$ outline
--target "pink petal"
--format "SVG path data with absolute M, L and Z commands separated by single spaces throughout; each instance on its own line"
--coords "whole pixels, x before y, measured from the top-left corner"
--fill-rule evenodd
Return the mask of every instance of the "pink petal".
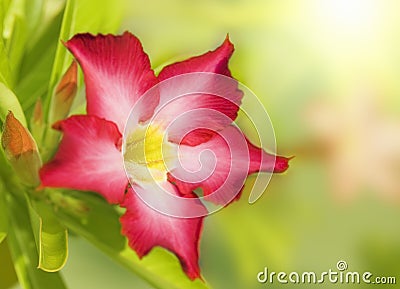
M 163 68 L 158 77 L 160 81 L 170 78 L 177 75 L 196 72 L 209 72 L 231 76 L 228 66 L 229 60 L 234 51 L 234 47 L 227 36 L 223 44 L 216 49 L 208 52 L 202 55 L 193 57 L 183 61 L 174 63 Z
M 239 193 L 247 177 L 249 166 L 249 157 L 246 140 L 242 134 L 236 127 L 229 126 L 217 134 L 216 134 L 208 141 L 199 145 L 194 147 L 182 145 L 179 148 L 179 158 L 181 166 L 177 167 L 170 172 L 169 177 L 170 181 L 175 182 L 181 192 L 185 194 L 190 193 L 197 188 L 202 188 L 205 198 L 219 204 L 227 204 Z
M 236 118 L 243 94 L 241 90 L 239 90 L 237 81 L 231 78 L 231 74 L 228 68 L 228 62 L 234 50 L 234 47 L 227 37 L 223 44 L 215 50 L 193 58 L 166 66 L 160 73 L 158 77 L 159 81 L 170 80 L 177 76 L 197 72 L 207 72 L 209 76 L 200 74 L 179 78 L 176 83 L 161 85 L 160 90 L 161 95 L 185 95 L 165 106 L 158 116 L 161 119 L 170 123 L 182 114 L 189 113 L 176 125 L 172 126 L 169 130 L 169 138 L 172 142 L 194 145 L 207 141 L 211 137 L 208 130 L 198 127 L 205 127 L 211 130 L 220 130 L 227 126 Z M 221 115 L 216 117 L 210 115 L 210 110 L 213 110 Z M 193 116 L 192 111 L 203 108 L 203 112 L 197 112 Z M 212 77 L 211 73 L 220 75 L 220 77 Z M 186 134 L 190 130 L 194 130 L 184 137 L 183 130 Z M 172 88 L 166 88 L 166 86 L 172 86 Z M 186 93 L 194 93 L 189 95 Z
M 288 168 L 291 157 L 289 158 L 281 156 L 274 156 L 255 146 L 248 141 L 248 146 L 250 158 L 249 174 L 260 172 L 266 172 L 281 173 L 285 172 Z
M 138 196 L 134 190 L 130 188 L 122 205 L 127 209 L 125 214 L 120 219 L 122 226 L 122 233 L 127 236 L 131 248 L 135 250 L 140 258 L 149 253 L 153 247 L 160 246 L 167 249 L 176 254 L 179 259 L 184 270 L 190 279 L 200 278 L 200 269 L 198 264 L 199 254 L 199 241 L 203 223 L 203 218 L 178 218 L 165 215 L 156 211 L 145 204 Z M 164 188 L 169 190 L 173 194 L 178 194 L 177 189 L 171 184 L 167 182 L 163 184 Z
M 132 34 L 125 32 L 122 36 L 81 34 L 76 35 L 65 44 L 79 62 L 83 70 L 86 85 L 87 111 L 89 115 L 94 115 L 112 121 L 117 124 L 120 132 L 123 132 L 126 120 L 132 107 L 141 96 L 145 92 L 158 82 L 151 67 L 149 59 L 145 53 L 139 40 Z M 158 98 L 146 99 L 146 110 L 142 112 L 141 119 L 146 119 L 151 116 L 155 107 L 158 103 Z
M 276 157 L 251 144 L 241 133 L 236 127 L 230 126 L 219 133 L 214 135 L 210 140 L 197 146 L 193 147 L 181 145 L 179 150 L 181 166 L 174 169 L 168 174 L 168 179 L 176 184 L 180 192 L 184 194 L 189 194 L 197 188 L 202 188 L 205 199 L 221 205 L 225 205 L 232 201 L 236 196 L 239 196 L 245 180 L 249 174 L 260 171 L 275 172 L 284 172 L 288 167 L 288 159 L 283 157 Z
M 43 186 L 50 187 L 60 187 L 88 191 L 93 191 L 97 192 L 107 199 L 111 203 L 118 203 L 122 201 L 128 181 L 123 166 L 123 159 L 120 149 L 121 135 L 118 130 L 117 126 L 113 123 L 96 117 L 83 115 L 84 116 L 73 116 L 63 121 L 56 123 L 56 128 L 64 133 L 58 150 L 54 158 L 48 163 L 43 166 L 40 171 L 40 176 Z

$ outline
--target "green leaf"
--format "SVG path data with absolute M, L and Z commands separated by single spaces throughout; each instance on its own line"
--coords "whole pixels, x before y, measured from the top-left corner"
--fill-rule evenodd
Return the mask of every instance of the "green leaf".
M 14 93 L 4 84 L 0 82 L 0 119 L 3 123 L 9 111 L 12 111 L 15 117 L 21 122 L 24 127 L 27 127 L 27 125 L 24 113 L 18 100 Z
M 15 89 L 15 91 L 21 103 L 21 105 L 28 119 L 38 98 L 45 96 L 47 90 L 57 45 L 59 41 L 58 36 L 62 18 L 62 10 L 56 12 L 48 22 L 42 29 L 41 35 L 32 47 L 24 56 L 21 67 L 19 81 Z M 46 54 L 42 52 L 46 50 Z
M 27 23 L 28 35 L 31 35 L 36 33 L 40 27 L 43 14 L 44 2 L 44 0 L 30 0 L 25 3 L 26 7 L 26 21 Z M 29 43 L 26 44 L 29 45 Z
M 0 82 L 2 82 L 9 86 L 12 84 L 11 70 L 10 67 L 8 59 L 8 55 L 2 35 L 3 31 L 3 22 L 6 12 L 8 8 L 5 2 L 0 2 L 0 30 L 1 34 L 0 41 Z
M 18 281 L 14 268 L 10 253 L 8 248 L 7 241 L 6 241 L 0 244 L 0 258 L 1 262 L 0 271 L 0 289 L 8 289 L 14 286 Z
M 70 220 L 74 223 L 77 222 L 82 229 L 87 227 L 92 229 L 85 232 L 86 237 L 93 240 L 101 240 L 101 243 L 108 247 L 113 247 L 118 251 L 123 250 L 125 243 L 125 239 L 120 233 L 121 226 L 119 220 L 119 215 L 115 209 L 95 194 L 78 192 L 75 191 L 61 192 L 54 190 L 50 190 L 48 194 L 51 199 L 57 206 L 55 213 L 59 218 L 60 221 L 64 222 Z M 113 232 L 118 232 L 115 234 L 111 233 Z
M 19 72 L 20 63 L 24 53 L 27 36 L 26 10 L 25 4 L 25 0 L 15 0 L 11 2 L 4 20 L 3 36 L 8 54 L 9 63 L 14 81 L 17 77 Z
M 43 33 L 47 32 L 52 25 L 52 19 L 60 13 L 64 1 L 58 1 L 61 5 L 42 0 L 12 0 L 6 12 L 4 20 L 4 30 L 3 34 L 9 63 L 13 76 L 13 85 L 15 81 L 16 89 L 19 85 L 20 81 L 25 81 L 26 75 L 21 75 L 22 66 L 29 65 L 30 75 L 36 75 L 38 71 L 34 72 L 31 69 L 36 67 L 36 62 L 51 55 L 51 61 L 53 61 L 54 54 L 50 54 L 48 39 L 43 37 Z M 45 46 L 41 46 L 40 55 L 33 55 L 32 50 L 41 43 L 37 42 L 41 40 L 47 40 L 42 42 Z M 56 37 L 48 38 L 53 41 L 52 46 L 57 46 L 57 38 L 59 30 L 59 26 L 55 24 L 54 28 L 58 30 L 55 33 Z M 48 80 L 42 82 L 38 81 L 36 85 L 43 85 L 47 86 Z M 49 75 L 52 67 L 47 68 L 41 67 Z M 33 98 L 33 103 L 38 97 L 32 98 L 33 90 L 28 100 Z M 29 59 L 34 59 L 29 63 L 24 63 Z M 17 93 L 18 97 L 21 97 L 21 94 Z M 23 99 L 20 103 L 24 104 Z
M 8 229 L 8 217 L 5 204 L 5 198 L 4 200 L 5 194 L 4 189 L 1 185 L 0 187 L 0 244 L 4 240 L 7 235 Z
M 155 288 L 164 289 L 203 289 L 210 288 L 203 281 L 199 280 L 191 281 L 184 273 L 176 256 L 166 250 L 159 248 L 152 249 L 152 252 L 141 260 L 137 257 L 136 253 L 127 247 L 126 240 L 121 235 L 121 227 L 119 221 L 120 214 L 110 205 L 102 199 L 88 193 L 83 193 L 76 192 L 67 194 L 70 196 L 76 198 L 84 202 L 88 207 L 87 217 L 83 220 L 66 208 L 61 208 L 56 211 L 61 220 L 72 230 L 89 241 L 112 258 L 145 280 Z
M 1 194 L 5 194 L 7 191 L 3 185 L 5 186 L 5 180 L 7 180 L 9 181 L 16 178 L 12 168 L 5 155 L 4 149 L 0 149 L 0 177 L 2 178 L 2 182 L 0 182 L 1 186 Z
M 8 86 L 12 86 L 12 82 L 11 71 L 8 59 L 7 51 L 6 49 L 2 38 L 0 38 L 0 81 Z
M 26 205 L 14 198 L 9 193 L 7 196 L 7 206 L 10 219 L 10 226 L 7 240 L 13 261 L 15 270 L 17 274 L 19 282 L 24 289 L 62 289 L 66 288 L 62 279 L 58 273 L 48 273 L 38 269 L 36 265 L 39 257 L 38 256 L 35 243 L 35 239 L 33 235 L 28 212 Z
M 38 268 L 39 268 L 47 272 L 55 272 L 61 270 L 65 264 L 68 256 L 68 234 L 66 229 L 58 220 L 54 214 L 51 207 L 42 201 L 31 201 L 28 196 L 26 196 L 29 212 L 32 228 L 36 244 L 39 254 L 39 261 Z
M 4 11 L 4 15 L 3 14 L 1 19 L 4 19 L 4 17 L 5 14 L 8 10 L 10 3 L 13 0 L 2 0 L 0 3 L 0 10 Z M 0 28 L 3 29 L 2 25 L 4 24 L 2 23 L 0 23 Z

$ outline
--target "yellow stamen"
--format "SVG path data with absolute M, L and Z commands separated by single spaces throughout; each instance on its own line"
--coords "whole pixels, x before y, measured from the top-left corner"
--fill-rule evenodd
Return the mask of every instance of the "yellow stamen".
M 128 135 L 125 147 L 124 156 L 127 171 L 130 177 L 134 181 L 159 181 L 166 180 L 166 176 L 168 164 L 172 160 L 171 156 L 173 147 L 172 144 L 168 143 L 164 135 L 164 131 L 158 127 L 153 125 L 146 127 L 139 127 L 134 131 Z

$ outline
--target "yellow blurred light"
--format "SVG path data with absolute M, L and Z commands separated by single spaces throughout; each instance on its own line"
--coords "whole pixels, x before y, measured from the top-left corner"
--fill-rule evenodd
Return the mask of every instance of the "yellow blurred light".
M 388 23 L 393 20 L 393 8 L 399 6 L 391 1 L 381 0 L 309 0 L 303 8 L 304 14 L 303 19 L 307 29 L 304 35 L 305 40 L 316 52 L 323 60 L 327 69 L 331 73 L 339 77 L 340 81 L 345 81 L 350 84 L 356 81 L 363 81 L 372 77 L 380 70 L 385 61 L 384 57 L 386 53 L 388 41 L 391 37 L 387 27 Z M 304 18 L 306 14 L 308 18 Z
M 333 26 L 331 27 L 337 31 L 341 30 L 345 33 L 362 33 L 367 32 L 376 24 L 379 17 L 379 9 L 382 3 L 381 1 L 371 0 L 330 0 L 328 1 L 320 1 L 320 7 L 321 17 L 326 19 L 321 21 Z

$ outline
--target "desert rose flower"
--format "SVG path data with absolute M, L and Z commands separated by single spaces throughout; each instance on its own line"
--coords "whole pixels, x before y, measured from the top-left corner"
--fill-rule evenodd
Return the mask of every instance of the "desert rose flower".
M 243 94 L 232 77 L 228 67 L 228 63 L 234 49 L 228 38 L 216 50 L 167 66 L 156 77 L 139 40 L 133 35 L 127 32 L 120 36 L 80 34 L 65 43 L 82 68 L 86 85 L 87 115 L 75 115 L 54 124 L 54 128 L 63 132 L 63 137 L 54 158 L 41 169 L 40 175 L 43 186 L 69 188 L 100 193 L 110 204 L 118 204 L 127 210 L 121 218 L 122 231 L 127 237 L 130 245 L 141 258 L 156 246 L 161 246 L 176 254 L 189 278 L 194 279 L 200 277 L 198 246 L 204 217 L 208 211 L 194 191 L 200 187 L 206 200 L 224 205 L 240 192 L 243 185 L 243 176 L 260 171 L 283 172 L 288 168 L 288 158 L 274 156 L 251 144 L 233 123 L 237 116 Z M 149 195 L 159 206 L 157 210 L 145 203 L 140 196 Z M 185 96 L 168 101 L 171 93 Z M 202 159 L 202 154 L 206 151 L 212 154 L 212 161 L 207 157 Z M 195 93 L 184 94 L 188 88 L 196 88 Z M 217 76 L 230 80 L 221 85 Z M 191 202 L 174 202 L 175 199 L 191 200 Z M 222 192 L 216 196 L 212 193 L 218 190 Z M 204 73 L 205 79 L 195 73 Z M 205 93 L 211 89 L 214 93 Z

